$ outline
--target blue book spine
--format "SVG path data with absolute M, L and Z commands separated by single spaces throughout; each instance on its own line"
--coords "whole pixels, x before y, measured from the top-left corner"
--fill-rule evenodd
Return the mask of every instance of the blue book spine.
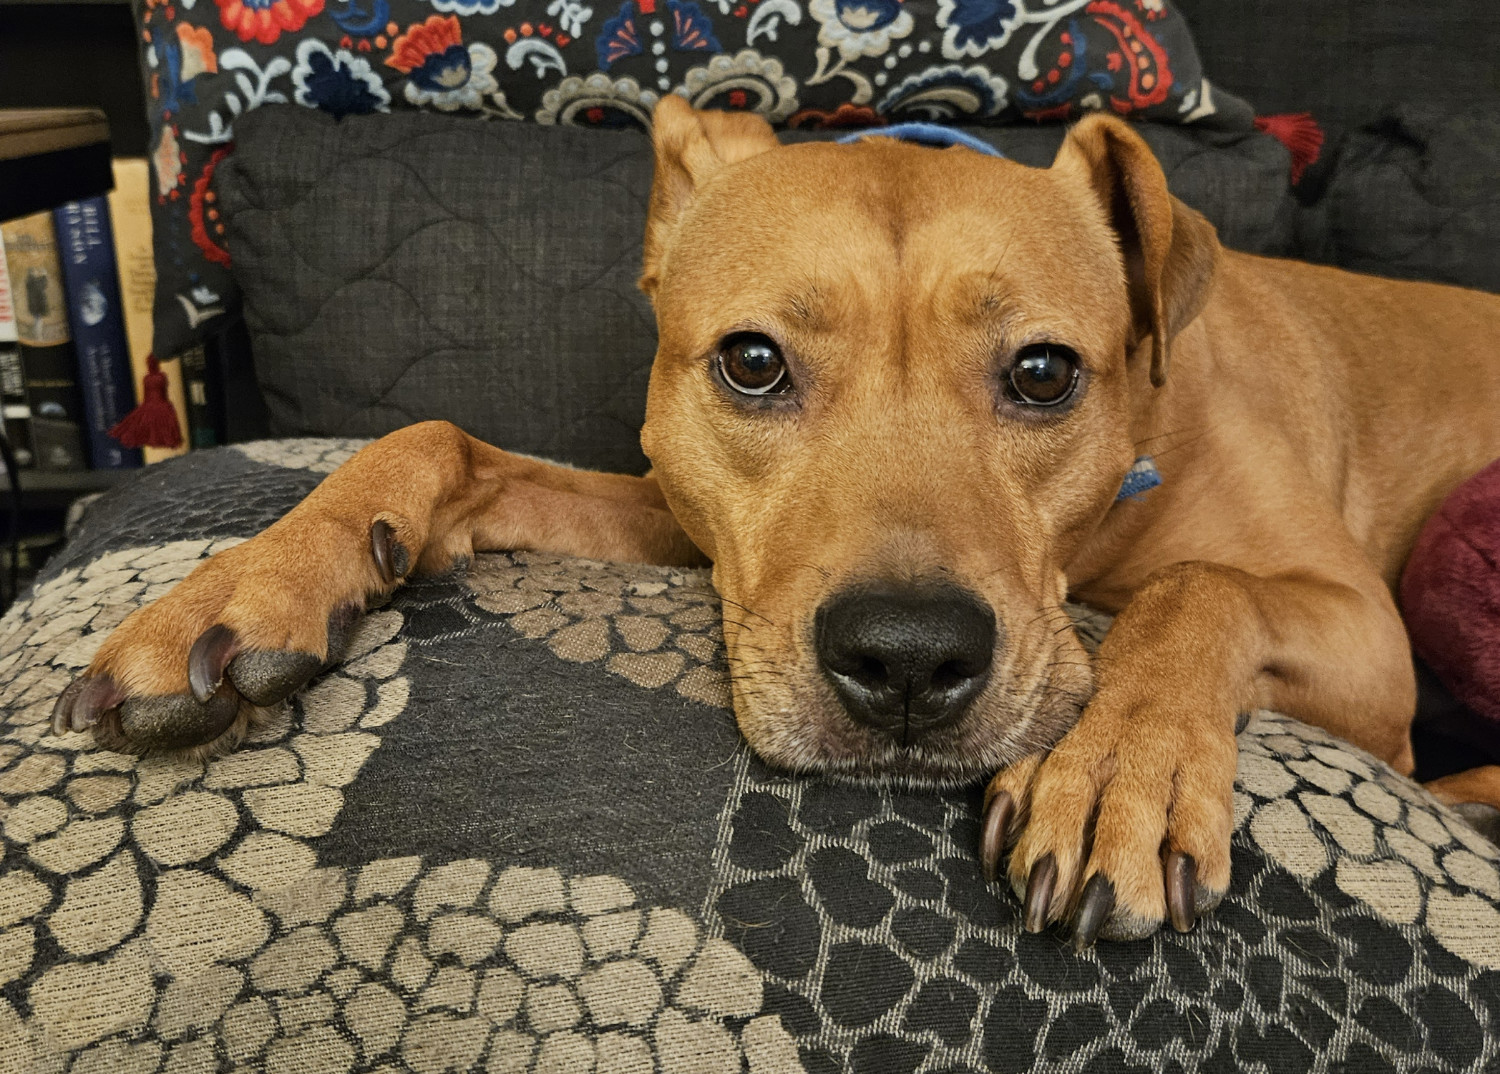
M 119 469 L 142 466 L 141 450 L 122 446 L 108 432 L 135 407 L 135 398 L 123 319 L 111 222 L 106 197 L 98 196 L 62 205 L 53 212 L 78 369 L 78 381 L 84 404 L 85 431 L 92 465 L 95 469 Z

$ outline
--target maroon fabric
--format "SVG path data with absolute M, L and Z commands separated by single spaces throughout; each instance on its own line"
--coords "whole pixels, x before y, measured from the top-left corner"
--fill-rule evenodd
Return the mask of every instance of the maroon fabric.
M 1500 723 L 1500 464 L 1498 460 L 1458 487 L 1423 528 L 1403 574 L 1400 594 L 1402 610 L 1413 647 L 1455 698 L 1486 719 Z

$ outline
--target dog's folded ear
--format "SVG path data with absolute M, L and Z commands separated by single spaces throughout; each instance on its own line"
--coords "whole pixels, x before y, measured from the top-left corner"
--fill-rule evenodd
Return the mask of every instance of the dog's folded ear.
M 695 110 L 678 94 L 666 94 L 654 109 L 652 134 L 655 157 L 654 175 L 644 245 L 644 268 L 638 285 L 649 296 L 654 296 L 663 260 L 680 217 L 700 188 L 725 167 L 779 146 L 775 134 L 767 122 L 753 113 Z
M 1099 201 L 1118 238 L 1124 260 L 1131 305 L 1137 328 L 1137 340 L 1152 337 L 1150 380 L 1158 388 L 1167 378 L 1170 340 L 1196 317 L 1207 300 L 1220 251 L 1215 229 L 1206 219 L 1170 194 L 1162 168 L 1145 141 L 1124 120 L 1096 113 L 1071 128 L 1053 167 L 1081 172 Z

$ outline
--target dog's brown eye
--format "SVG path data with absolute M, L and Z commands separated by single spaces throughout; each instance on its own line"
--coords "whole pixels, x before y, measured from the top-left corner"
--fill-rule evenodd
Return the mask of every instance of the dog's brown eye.
M 720 371 L 727 384 L 737 392 L 752 396 L 762 396 L 786 390 L 790 385 L 784 360 L 778 346 L 766 336 L 753 333 L 739 333 L 726 338 L 720 347 L 718 358 Z
M 1072 394 L 1077 384 L 1079 375 L 1079 362 L 1076 354 L 1069 349 L 1058 344 L 1042 343 L 1028 346 L 1020 351 L 1008 374 L 1010 394 L 1014 401 L 1031 406 L 1055 406 L 1067 400 Z

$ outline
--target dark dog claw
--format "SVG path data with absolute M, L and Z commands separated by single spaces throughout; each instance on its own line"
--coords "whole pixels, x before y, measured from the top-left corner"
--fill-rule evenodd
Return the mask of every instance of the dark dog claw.
M 1166 897 L 1170 921 L 1178 932 L 1189 932 L 1196 922 L 1196 861 L 1190 854 L 1173 850 L 1167 857 L 1165 869 Z
M 71 714 L 77 699 L 89 680 L 84 676 L 72 681 L 57 698 L 51 716 L 50 727 L 52 734 L 60 736 L 71 731 Z
M 1031 933 L 1038 933 L 1046 929 L 1049 911 L 1057 879 L 1057 869 L 1054 855 L 1049 852 L 1034 864 L 1029 876 L 1024 903 L 1024 928 Z
M 387 584 L 392 584 L 405 575 L 409 566 L 409 555 L 404 545 L 398 540 L 392 527 L 385 520 L 376 520 L 371 527 L 371 545 L 373 558 L 382 580 Z
M 1115 894 L 1112 882 L 1104 874 L 1096 873 L 1086 884 L 1078 906 L 1074 936 L 1074 949 L 1081 951 L 1094 944 L 1101 930 L 1113 911 L 1115 902 Z
M 1251 713 L 1247 712 L 1240 712 L 1236 718 L 1234 733 L 1238 735 L 1244 731 L 1251 719 Z
M 238 653 L 239 647 L 238 637 L 233 629 L 223 624 L 215 624 L 200 635 L 191 648 L 188 661 L 188 675 L 190 690 L 194 698 L 202 704 L 207 704 L 222 684 L 225 669 Z
M 998 875 L 1000 859 L 1003 853 L 1010 824 L 1014 811 L 1013 800 L 1007 792 L 1001 791 L 994 796 L 987 809 L 984 819 L 980 847 L 981 864 L 985 881 L 993 883 Z
M 262 650 L 241 653 L 229 664 L 228 673 L 234 686 L 244 698 L 257 705 L 266 706 L 280 702 L 297 690 L 322 668 L 324 662 L 317 656 L 309 652 Z
M 125 696 L 112 678 L 106 675 L 86 676 L 77 679 L 66 688 L 55 703 L 51 720 L 52 733 L 58 735 L 87 730 L 96 724 L 101 714 L 119 705 Z

